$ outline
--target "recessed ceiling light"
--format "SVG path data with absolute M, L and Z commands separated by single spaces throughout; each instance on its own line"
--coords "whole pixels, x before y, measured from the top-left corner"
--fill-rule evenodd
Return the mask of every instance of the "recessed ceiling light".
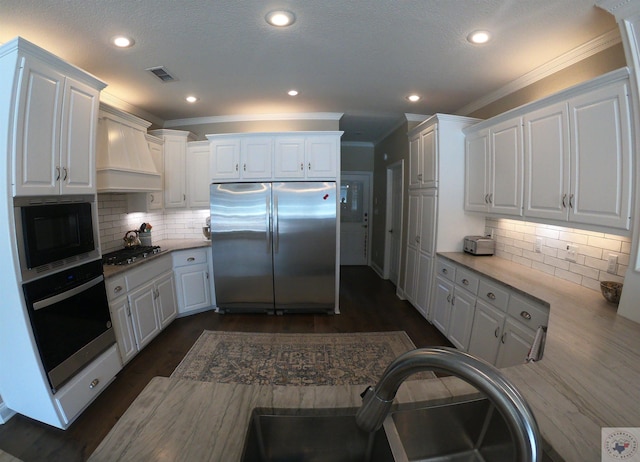
M 194 103 L 199 100 L 198 99 L 197 97 L 190 95 L 186 97 L 185 100 L 190 103 Z
M 300 93 L 297 90 L 293 89 L 292 89 L 287 92 L 287 94 L 290 96 L 296 96 Z
M 476 44 L 482 44 L 486 43 L 490 40 L 491 36 L 489 32 L 488 31 L 478 30 L 480 31 L 475 31 L 471 33 L 467 36 L 467 40 L 471 43 Z
M 420 100 L 421 100 L 421 96 L 420 96 L 416 94 L 412 94 L 407 96 L 406 99 L 411 102 L 416 102 Z
M 111 39 L 111 41 L 116 47 L 123 48 L 127 48 L 133 46 L 135 42 L 132 38 L 124 36 L 116 36 Z
M 272 26 L 281 27 L 285 27 L 290 25 L 294 23 L 296 18 L 294 14 L 288 11 L 284 10 L 276 10 L 268 13 L 265 17 L 266 22 Z

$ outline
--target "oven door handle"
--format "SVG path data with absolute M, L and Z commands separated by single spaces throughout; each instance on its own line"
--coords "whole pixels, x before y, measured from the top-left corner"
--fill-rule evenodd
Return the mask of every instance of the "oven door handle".
M 69 290 L 62 293 L 33 303 L 33 309 L 36 310 L 42 309 L 77 295 L 82 292 L 95 286 L 103 281 L 105 276 L 101 275 L 81 285 Z

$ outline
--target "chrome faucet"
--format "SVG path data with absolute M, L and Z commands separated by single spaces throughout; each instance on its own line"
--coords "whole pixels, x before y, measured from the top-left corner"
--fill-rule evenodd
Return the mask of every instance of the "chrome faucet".
M 451 348 L 443 347 L 439 348 L 427 348 L 412 350 L 396 358 L 387 368 L 375 387 L 368 387 L 362 395 L 363 403 L 356 415 L 357 425 L 366 432 L 373 432 L 380 428 L 390 410 L 397 391 L 404 380 L 416 373 L 426 371 L 444 372 L 458 377 L 466 381 L 485 394 L 505 419 L 515 444 L 516 460 L 520 462 L 536 462 L 542 460 L 542 450 L 538 427 L 531 409 L 515 386 L 495 367 L 470 355 Z

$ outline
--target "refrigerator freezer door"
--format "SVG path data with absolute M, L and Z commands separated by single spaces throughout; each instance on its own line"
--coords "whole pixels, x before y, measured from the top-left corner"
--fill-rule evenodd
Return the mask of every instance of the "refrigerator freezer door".
M 211 184 L 211 234 L 216 300 L 219 309 L 223 311 L 250 311 L 273 312 L 274 306 L 271 228 L 271 183 L 229 183 L 229 184 Z
M 336 226 L 336 182 L 287 182 L 285 183 L 273 183 L 273 247 L 275 307 L 276 312 L 321 311 L 333 312 L 335 307 Z

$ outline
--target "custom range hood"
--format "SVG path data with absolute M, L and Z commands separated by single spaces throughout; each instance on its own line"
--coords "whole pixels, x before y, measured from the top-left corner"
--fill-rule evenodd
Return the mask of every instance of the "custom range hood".
M 162 177 L 158 167 L 154 162 L 146 140 L 147 129 L 151 123 L 132 115 L 101 103 L 99 112 L 96 168 L 97 172 L 97 192 L 149 192 L 162 190 Z

